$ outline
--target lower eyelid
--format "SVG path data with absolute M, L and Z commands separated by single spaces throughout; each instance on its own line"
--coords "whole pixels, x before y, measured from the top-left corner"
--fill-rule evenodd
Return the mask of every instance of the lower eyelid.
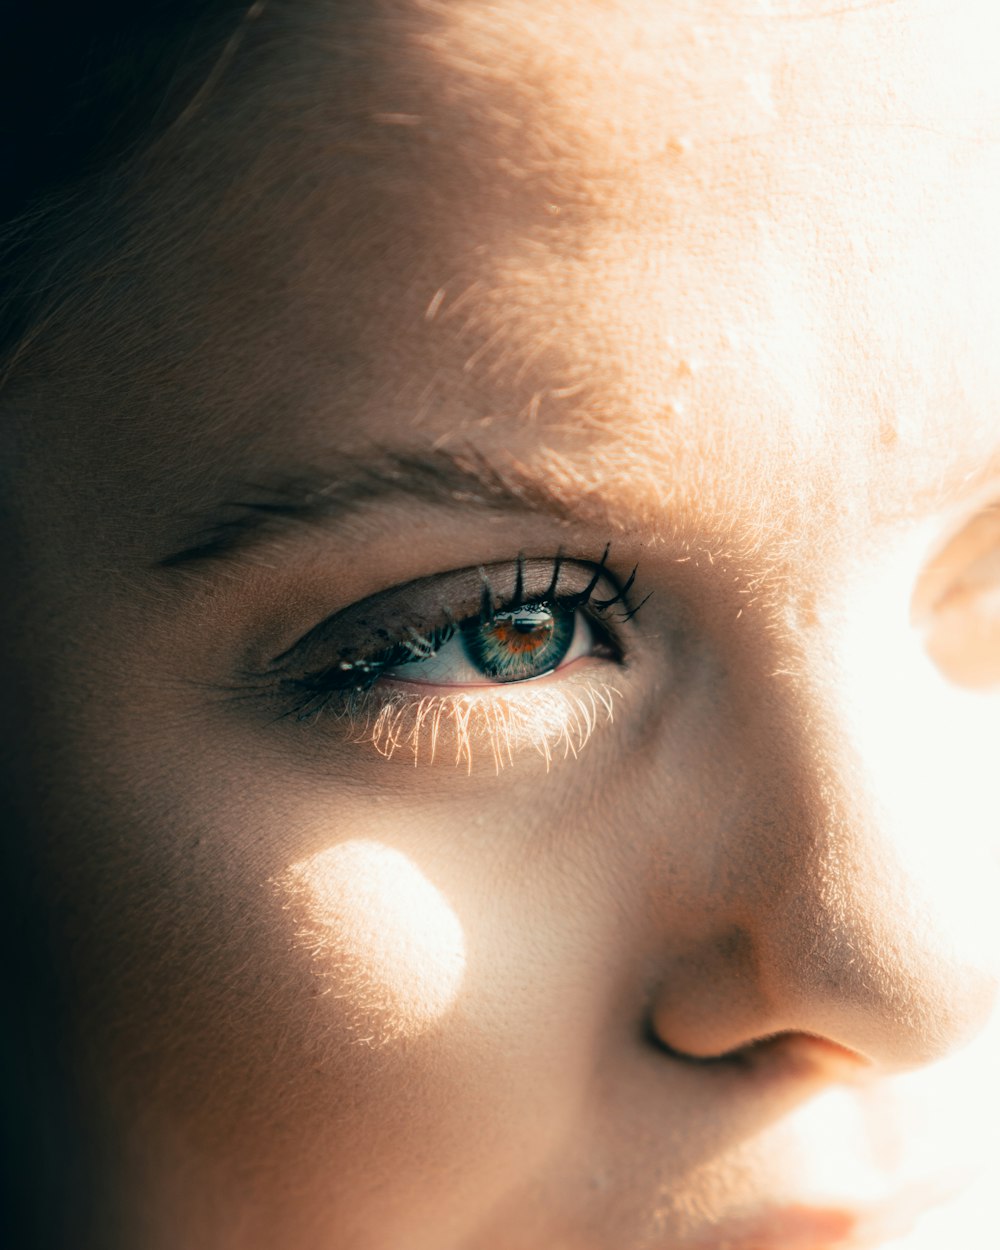
M 528 683 L 498 683 L 470 690 L 418 693 L 413 682 L 408 692 L 401 682 L 390 684 L 379 693 L 368 691 L 368 706 L 363 716 L 352 716 L 360 730 L 354 741 L 368 743 L 386 759 L 402 758 L 411 764 L 447 763 L 469 770 L 484 757 L 498 772 L 524 753 L 542 756 L 548 769 L 559 759 L 576 758 L 599 729 L 612 723 L 619 690 L 607 682 L 595 680 L 552 682 L 542 678 Z

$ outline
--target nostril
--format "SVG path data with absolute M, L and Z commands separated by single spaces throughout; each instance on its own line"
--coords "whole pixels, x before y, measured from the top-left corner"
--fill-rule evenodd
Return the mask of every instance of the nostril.
M 816 1079 L 826 1082 L 859 1082 L 875 1069 L 873 1061 L 866 1056 L 823 1037 L 803 1032 L 787 1031 L 761 1036 L 720 1053 L 696 1054 L 673 1047 L 657 1033 L 651 1022 L 647 1022 L 645 1029 L 646 1041 L 670 1059 L 678 1063 L 705 1068 L 728 1068 L 757 1073 L 770 1073 Z
M 671 1045 L 659 1031 L 652 1020 L 647 1020 L 642 1027 L 643 1040 L 675 1063 L 704 1068 L 733 1067 L 745 1067 L 749 1065 L 757 1048 L 767 1045 L 770 1039 L 763 1038 L 748 1045 L 725 1049 L 715 1053 L 707 1051 L 696 1052 Z
M 674 1048 L 660 1036 L 652 1022 L 648 1020 L 644 1023 L 642 1031 L 643 1041 L 675 1062 L 700 1066 L 718 1064 L 726 1060 L 727 1056 L 697 1056 Z
M 759 1040 L 740 1050 L 748 1067 L 777 1067 L 786 1072 L 819 1079 L 825 1082 L 854 1083 L 867 1079 L 874 1071 L 876 1066 L 870 1058 L 840 1044 L 816 1035 L 800 1032 L 786 1032 Z

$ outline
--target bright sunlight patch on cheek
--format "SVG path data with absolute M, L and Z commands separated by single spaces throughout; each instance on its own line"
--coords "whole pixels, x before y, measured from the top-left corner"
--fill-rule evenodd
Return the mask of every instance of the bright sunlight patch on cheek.
M 376 842 L 354 839 L 319 852 L 289 867 L 276 882 L 296 923 L 295 946 L 307 952 L 326 991 L 337 1003 L 353 1041 L 375 1046 L 419 1036 L 444 1016 L 455 1001 L 464 976 L 466 961 L 464 934 L 458 918 L 443 894 L 404 853 Z

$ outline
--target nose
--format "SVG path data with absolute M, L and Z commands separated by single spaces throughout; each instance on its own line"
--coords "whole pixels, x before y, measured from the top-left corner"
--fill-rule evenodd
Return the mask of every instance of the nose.
M 939 717 L 923 702 L 921 720 L 892 681 L 884 691 L 876 679 L 860 712 L 846 707 L 843 682 L 800 678 L 735 688 L 711 725 L 698 788 L 700 834 L 681 899 L 660 908 L 658 969 L 650 1022 L 659 1041 L 673 1052 L 702 1060 L 730 1056 L 772 1036 L 802 1034 L 824 1039 L 891 1072 L 930 1063 L 970 1040 L 988 1020 L 995 997 L 996 834 L 985 822 L 995 809 L 993 768 L 955 734 L 961 715 Z M 882 750 L 891 732 L 895 749 Z

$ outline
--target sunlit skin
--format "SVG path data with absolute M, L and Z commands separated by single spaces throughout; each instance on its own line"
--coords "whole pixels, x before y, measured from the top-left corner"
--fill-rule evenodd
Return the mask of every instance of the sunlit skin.
M 995 1149 L 1000 1110 L 996 1024 L 1000 810 L 996 503 L 1000 500 L 1000 95 L 993 2 L 865 4 L 503 0 L 475 5 L 389 0 L 382 4 L 263 7 L 219 76 L 134 171 L 116 229 L 74 273 L 69 299 L 28 336 L 3 390 L 9 568 L 4 681 L 17 706 L 9 766 L 67 1025 L 59 1042 L 84 1097 L 79 1149 L 103 1151 L 102 1246 L 169 1250 L 712 1250 L 786 1250 L 884 1244 Z M 273 665 L 325 619 L 403 584 L 443 575 L 424 611 L 480 612 L 480 567 L 498 596 L 510 593 L 520 555 L 530 604 L 561 553 L 560 591 L 580 593 L 607 546 L 605 599 L 638 570 L 614 636 L 525 685 L 421 683 L 419 664 L 374 687 L 352 712 L 297 715 Z M 324 519 L 271 519 L 233 551 L 181 560 L 263 482 L 331 481 L 389 451 L 486 465 L 517 497 L 381 487 Z M 897 1244 L 986 1250 L 995 1234 L 970 1190 Z
M 452 1005 L 461 987 L 465 963 L 462 927 L 446 900 L 404 853 L 361 839 L 341 842 L 293 866 L 274 884 L 287 896 L 289 909 L 299 922 L 295 944 L 313 958 L 318 980 L 328 982 L 328 991 L 349 1005 L 356 1041 L 369 1045 L 382 1045 L 427 1031 Z

